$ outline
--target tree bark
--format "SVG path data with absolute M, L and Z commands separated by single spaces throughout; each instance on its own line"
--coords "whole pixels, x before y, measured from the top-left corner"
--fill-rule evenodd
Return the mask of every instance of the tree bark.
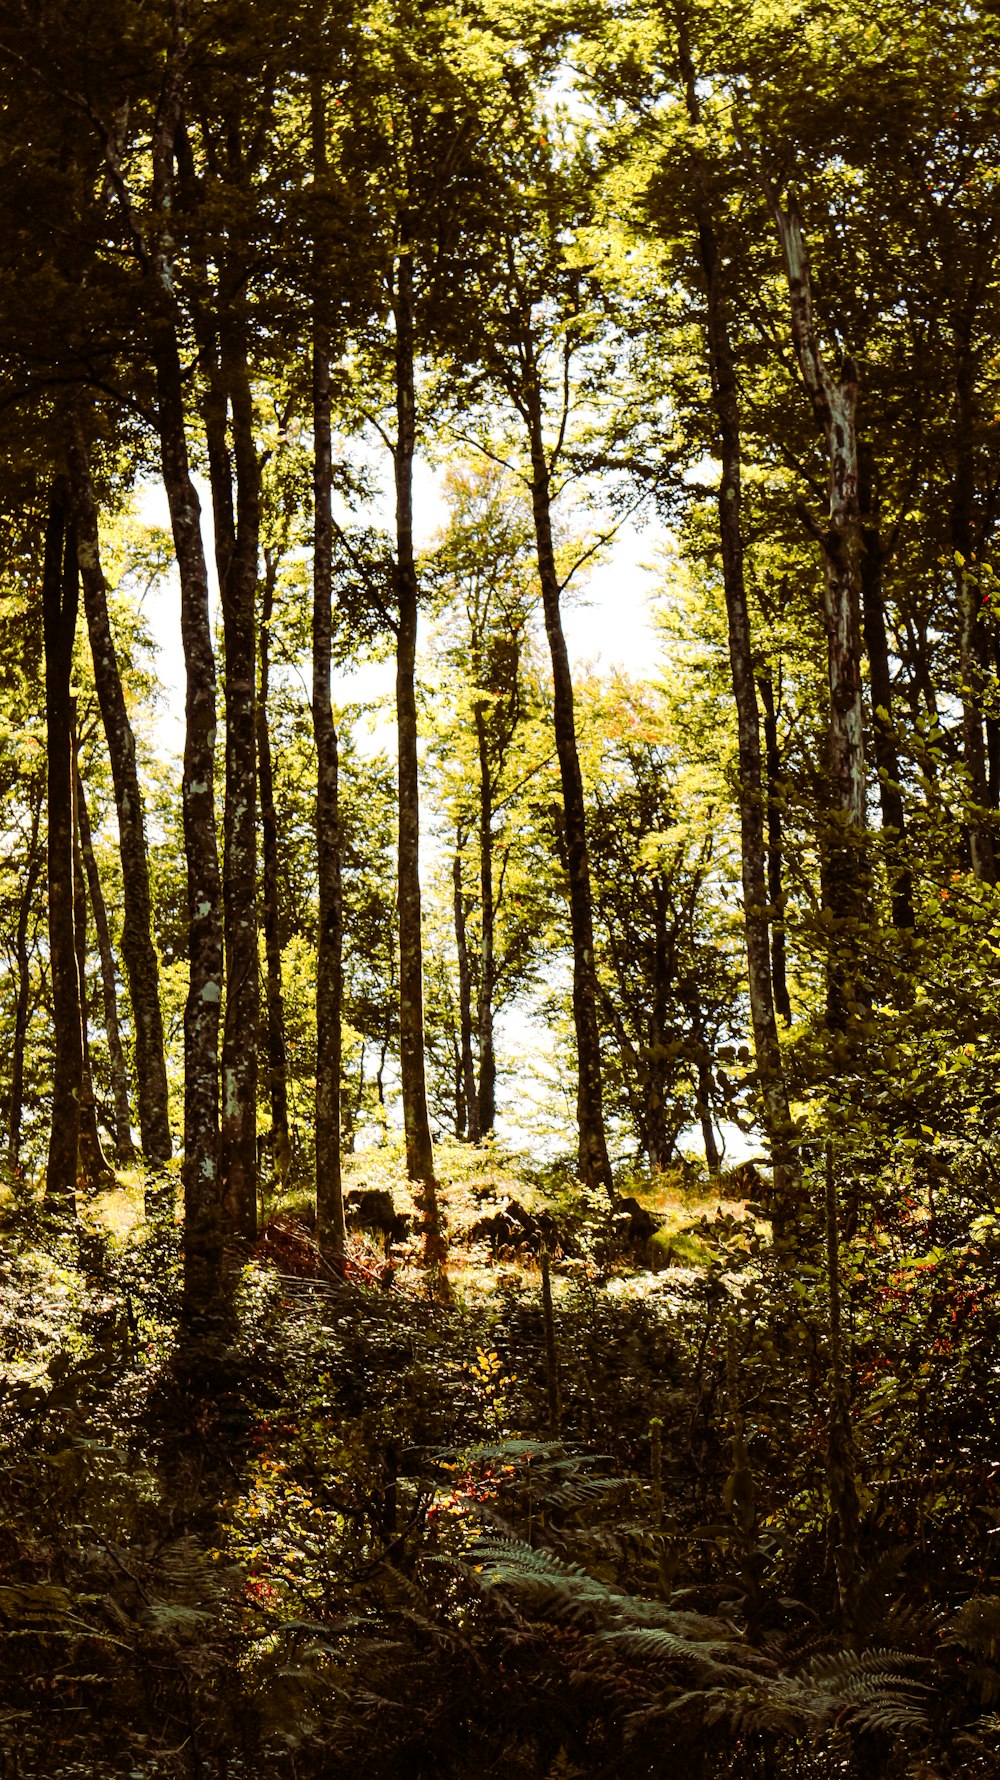
M 975 491 L 974 443 L 974 408 L 975 368 L 967 340 L 962 339 L 955 391 L 955 436 L 956 464 L 951 515 L 959 625 L 959 652 L 961 679 L 963 749 L 969 792 L 968 833 L 972 870 L 979 880 L 992 885 L 997 882 L 996 846 L 988 815 L 989 791 L 983 732 L 982 698 L 985 678 L 986 642 L 979 620 L 979 595 L 971 567 L 975 544 L 974 515 Z
M 794 1151 L 794 1136 L 776 1023 L 769 940 L 769 908 L 765 861 L 765 825 L 759 719 L 744 569 L 741 511 L 742 445 L 738 389 L 725 309 L 723 273 L 716 231 L 705 204 L 699 198 L 695 217 L 707 294 L 707 345 L 722 467 L 718 495 L 719 528 L 731 671 L 737 717 L 741 838 L 741 867 L 749 999 L 763 1121 L 771 1155 L 776 1209 L 780 1219 L 793 1215 L 800 1175 Z M 699 123 L 694 67 L 682 42 L 681 57 L 689 116 Z
M 666 893 L 662 878 L 658 876 L 653 885 L 655 919 L 655 931 L 651 996 L 650 1038 L 646 1093 L 645 1145 L 651 1166 L 659 1172 L 667 1166 L 671 1146 L 668 1139 L 664 1093 L 664 1062 L 667 1037 L 668 999 L 668 949 Z
M 770 921 L 771 971 L 775 1009 L 786 1025 L 791 1023 L 791 1010 L 787 984 L 787 968 L 782 865 L 781 763 L 772 672 L 768 666 L 757 678 L 764 711 L 764 754 L 767 782 L 767 892 Z
M 708 1173 L 713 1176 L 719 1173 L 721 1165 L 721 1157 L 716 1140 L 712 1117 L 710 1073 L 707 1062 L 701 1059 L 698 1068 L 698 1098 L 697 1109 L 703 1137 Z
M 213 1319 L 219 1307 L 222 1269 L 222 1232 L 219 1187 L 219 1083 L 218 1046 L 223 974 L 221 896 L 215 810 L 216 680 L 207 572 L 201 529 L 200 502 L 189 471 L 182 375 L 176 334 L 171 319 L 157 318 L 153 341 L 158 397 L 157 416 L 162 468 L 181 583 L 181 627 L 186 669 L 185 738 L 182 785 L 189 927 L 189 989 L 185 1007 L 184 1280 L 184 1310 L 189 1324 Z
M 76 729 L 76 702 L 74 698 L 71 702 L 73 737 L 73 863 L 74 885 L 74 931 L 79 989 L 82 1055 L 79 1151 L 79 1166 L 82 1179 L 91 1192 L 114 1178 L 114 1172 L 104 1152 L 98 1128 L 96 1099 L 94 1092 L 89 1039 L 89 1014 L 86 971 L 88 946 L 87 890 L 82 855 L 79 800 L 81 788 Z
M 578 1059 L 577 1115 L 581 1180 L 591 1188 L 602 1186 L 613 1196 L 614 1188 L 605 1135 L 591 889 L 587 844 L 583 785 L 576 740 L 572 679 L 561 619 L 560 588 L 553 544 L 550 504 L 550 470 L 543 442 L 540 391 L 534 366 L 528 373 L 524 409 L 530 445 L 532 510 L 545 625 L 552 663 L 554 702 L 554 731 L 561 778 L 573 953 L 573 1007 Z
M 125 702 L 108 609 L 106 584 L 100 559 L 97 512 L 85 438 L 78 419 L 71 428 L 68 451 L 84 601 L 99 705 L 110 757 L 119 830 L 123 883 L 123 920 L 121 948 L 133 1014 L 139 1127 L 144 1156 L 149 1163 L 160 1164 L 171 1158 L 171 1144 L 158 959 L 152 933 L 151 900 L 143 798 L 138 779 L 135 741 Z M 125 1140 L 130 1153 L 132 1146 L 126 1123 Z
M 452 870 L 454 893 L 453 901 L 459 988 L 460 1062 L 460 1078 L 466 1118 L 458 1136 L 467 1135 L 471 1142 L 478 1143 L 480 1138 L 478 1097 L 476 1088 L 472 1040 L 471 978 L 467 931 L 465 900 L 462 881 L 462 857 L 463 835 L 460 828 L 457 834 Z
M 915 927 L 912 900 L 912 874 L 906 859 L 905 818 L 893 721 L 892 692 L 883 590 L 883 572 L 886 554 L 880 531 L 877 496 L 874 488 L 870 453 L 862 449 L 859 453 L 859 504 L 862 544 L 860 567 L 863 631 L 868 660 L 874 758 L 878 774 L 882 827 L 885 839 L 893 925 L 900 931 Z
M 121 172 L 114 142 L 107 142 L 105 156 L 110 182 L 118 197 L 135 254 L 147 280 L 150 354 L 156 381 L 156 425 L 181 589 L 181 629 L 186 675 L 185 739 L 182 790 L 188 909 L 189 984 L 184 1017 L 184 1257 L 183 1316 L 188 1334 L 217 1329 L 223 1312 L 222 1283 L 223 1248 L 219 1198 L 219 1105 L 218 1040 L 222 982 L 221 900 L 214 798 L 216 683 L 207 573 L 201 529 L 200 503 L 190 474 L 173 264 L 174 160 L 183 105 L 189 50 L 185 8 L 173 8 L 172 31 L 150 143 L 152 223 L 147 242 Z
M 43 574 L 43 615 L 47 752 L 49 944 L 55 1045 L 51 1118 L 44 1197 L 50 1206 L 60 1211 L 75 1211 L 81 1108 L 83 1052 L 79 977 L 74 922 L 73 771 L 73 718 L 70 691 L 72 656 L 78 605 L 78 563 L 66 478 L 59 477 L 50 491 Z
M 37 795 L 33 796 L 31 833 L 15 934 L 15 958 L 17 977 L 13 1042 L 8 1137 L 8 1157 L 11 1170 L 19 1169 L 23 1111 L 25 1050 L 30 1007 L 30 957 L 28 945 L 28 929 L 33 901 L 43 856 L 39 843 L 44 790 L 39 784 Z
M 482 703 L 475 707 L 480 782 L 479 839 L 480 843 L 481 963 L 478 1007 L 479 1075 L 477 1106 L 477 1141 L 493 1132 L 496 1115 L 496 1064 L 494 1042 L 493 1004 L 495 988 L 495 911 L 493 877 L 493 784 L 490 768 L 486 716 Z
M 312 641 L 312 710 L 317 759 L 316 835 L 319 909 L 318 914 L 316 1116 L 316 1212 L 318 1244 L 338 1268 L 343 1265 L 346 1239 L 341 1166 L 341 1111 L 343 960 L 342 840 L 339 801 L 339 757 L 331 694 L 333 534 L 332 499 L 332 435 L 329 333 L 321 320 L 321 265 L 316 266 L 312 352 L 314 535 Z M 321 83 L 317 80 L 312 91 L 312 124 L 314 179 L 323 179 L 326 169 L 326 118 Z
M 864 735 L 860 637 L 861 538 L 856 418 L 858 374 L 854 359 L 845 359 L 839 379 L 831 377 L 819 349 L 813 313 L 810 272 L 798 209 L 793 197 L 786 211 L 775 201 L 772 206 L 785 266 L 793 341 L 804 384 L 825 439 L 829 476 L 828 526 L 821 535 L 830 694 L 827 749 L 830 802 L 824 878 L 830 899 L 833 945 L 828 975 L 827 1020 L 832 1029 L 841 1028 L 858 994 L 858 971 L 847 955 L 856 953 L 866 899 Z
M 395 297 L 395 368 L 397 431 L 394 458 L 396 502 L 396 585 L 398 612 L 396 695 L 398 746 L 398 898 L 400 965 L 400 1064 L 407 1165 L 409 1178 L 431 1184 L 435 1175 L 427 1105 L 424 1050 L 421 907 L 419 872 L 419 796 L 415 662 L 418 619 L 418 588 L 413 549 L 412 483 L 415 446 L 414 328 L 411 256 L 405 241 L 399 253 Z
M 270 636 L 276 568 L 272 557 L 265 551 L 265 571 L 259 642 L 259 684 L 256 711 L 258 773 L 262 848 L 261 898 L 265 949 L 266 989 L 266 1044 L 271 1115 L 271 1153 L 278 1180 L 283 1184 L 287 1178 L 291 1156 L 288 1114 L 287 1066 L 280 929 L 278 852 L 278 828 L 268 716 Z
M 259 997 L 257 924 L 256 645 L 256 607 L 260 522 L 260 470 L 254 442 L 252 394 L 241 327 L 228 317 L 223 330 L 222 370 L 230 404 L 238 506 L 233 550 L 220 589 L 225 645 L 225 699 L 226 725 L 223 883 L 225 978 L 225 1010 L 222 1055 L 222 1111 L 220 1137 L 220 1172 L 223 1215 L 227 1227 L 252 1240 L 257 1229 L 257 1090 Z
M 79 842 L 97 941 L 101 970 L 104 1018 L 109 1057 L 109 1066 L 115 1115 L 115 1159 L 121 1166 L 130 1166 L 136 1158 L 132 1140 L 128 1073 L 119 1025 L 115 965 L 108 916 L 95 854 L 84 786 L 78 771 L 76 789 Z

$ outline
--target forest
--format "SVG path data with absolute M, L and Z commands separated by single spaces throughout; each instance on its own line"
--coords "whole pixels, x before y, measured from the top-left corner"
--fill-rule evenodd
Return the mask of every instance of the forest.
M 573 1780 L 927 1780 L 1000 1775 L 1000 231 L 1000 9 L 982 0 L 321 0 L 0 0 L 0 1780 Z M 647 587 L 649 644 L 626 669 L 619 643 Z M 597 655 L 575 626 L 599 586 Z

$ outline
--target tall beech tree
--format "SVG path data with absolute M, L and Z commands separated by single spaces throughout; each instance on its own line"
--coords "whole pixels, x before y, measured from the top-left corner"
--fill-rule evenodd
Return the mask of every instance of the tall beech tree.
M 170 1159 L 171 1144 L 158 959 L 152 933 L 151 900 L 144 802 L 138 775 L 135 739 L 125 700 L 120 668 L 109 616 L 106 581 L 101 561 L 97 510 L 85 432 L 79 416 L 72 417 L 67 446 L 84 602 L 96 688 L 111 766 L 119 831 L 123 892 L 122 956 L 128 981 L 135 1036 L 137 1106 L 143 1153 L 154 1164 Z M 123 1141 L 129 1147 L 127 1122 Z
M 422 11 L 406 2 L 381 17 L 350 93 L 350 115 L 341 138 L 339 166 L 352 207 L 358 252 L 380 295 L 362 344 L 364 361 L 371 365 L 392 417 L 384 421 L 361 402 L 391 453 L 394 494 L 395 546 L 396 706 L 399 805 L 398 876 L 400 971 L 400 1071 L 408 1170 L 414 1180 L 433 1181 L 433 1158 L 426 1089 L 419 841 L 419 768 L 415 673 L 420 594 L 414 547 L 414 467 L 420 433 L 430 424 L 431 412 L 421 409 L 420 374 L 447 323 L 470 232 L 488 135 L 497 111 L 496 57 L 502 46 L 487 20 Z
M 314 224 L 316 240 L 313 268 L 311 366 L 313 444 L 312 716 L 317 758 L 316 843 L 318 886 L 316 1120 L 316 1164 L 315 1187 L 318 1243 L 337 1265 L 342 1265 L 346 1236 L 341 1174 L 341 1105 L 343 969 L 343 893 L 338 740 L 333 711 L 331 681 L 333 645 L 333 511 L 331 343 L 324 278 L 329 266 L 328 220 L 317 214 Z M 313 77 L 310 96 L 311 149 L 314 187 L 321 202 L 328 197 L 327 103 L 322 78 Z
M 257 1041 L 259 1017 L 257 931 L 256 634 L 255 630 L 260 524 L 260 472 L 254 433 L 252 396 L 243 325 L 234 317 L 223 330 L 222 363 L 232 417 L 233 449 L 238 497 L 235 533 L 226 543 L 226 575 L 219 578 L 225 643 L 226 768 L 223 877 L 226 980 L 222 1067 L 221 1161 L 223 1205 L 227 1223 L 245 1235 L 254 1236 L 257 1222 Z
M 53 1069 L 52 1104 L 45 1187 L 46 1199 L 55 1210 L 75 1209 L 84 1062 L 80 986 L 75 928 L 74 819 L 74 746 L 71 674 L 79 595 L 79 573 L 67 478 L 57 477 L 49 493 L 42 580 L 46 721 L 49 942 L 55 1048 Z
M 761 1102 L 772 1156 L 776 1200 L 784 1206 L 794 1193 L 797 1173 L 792 1147 L 793 1129 L 777 1030 L 769 941 L 770 920 L 779 912 L 770 903 L 767 876 L 761 746 L 753 651 L 745 582 L 741 506 L 742 484 L 742 435 L 736 370 L 729 334 L 723 264 L 717 229 L 703 191 L 696 186 L 694 212 L 700 260 L 708 297 L 706 339 L 722 468 L 717 499 L 720 549 L 728 625 L 729 654 L 738 730 L 741 865 L 749 998 Z M 682 64 L 688 112 L 694 123 L 698 117 L 694 70 L 688 54 Z
M 460 1045 L 469 1137 L 474 1143 L 493 1132 L 496 1118 L 495 1012 L 503 965 L 496 934 L 505 870 L 497 861 L 497 821 L 515 778 L 525 767 L 519 752 L 526 714 L 525 664 L 529 625 L 539 603 L 531 518 L 523 486 L 490 462 L 474 470 L 454 469 L 446 482 L 451 518 L 426 566 L 427 579 L 444 604 L 434 640 L 448 663 L 448 694 L 456 709 L 445 733 L 434 745 L 442 771 L 456 754 L 459 774 L 448 772 L 449 793 L 459 821 L 453 860 L 454 917 L 459 973 Z M 478 1080 L 474 1075 L 471 953 L 462 861 L 467 829 L 478 850 L 478 883 L 475 1032 L 478 1051 Z
M 79 1175 L 89 1190 L 93 1191 L 113 1180 L 113 1170 L 104 1151 L 98 1126 L 90 1047 L 89 999 L 87 982 L 88 942 L 88 895 L 81 842 L 79 744 L 76 700 L 72 699 L 73 770 L 72 775 L 73 889 L 74 940 L 76 949 L 82 1053 L 79 1142 Z
M 107 1044 L 114 1113 L 114 1145 L 116 1162 L 127 1167 L 136 1160 L 131 1131 L 129 1079 L 119 1020 L 115 961 L 107 909 L 95 850 L 84 783 L 77 764 L 76 797 L 76 812 L 81 858 L 94 925 L 100 966 L 104 1028 Z
M 854 358 L 846 356 L 838 377 L 830 373 L 821 351 L 814 312 L 809 263 L 797 202 L 793 194 L 784 208 L 772 195 L 771 201 L 787 279 L 792 337 L 804 384 L 825 440 L 829 477 L 829 509 L 827 525 L 813 527 L 822 552 L 825 619 L 828 643 L 830 696 L 828 730 L 829 820 L 824 862 L 825 890 L 833 920 L 833 954 L 828 979 L 828 1018 L 832 1026 L 840 1026 L 859 991 L 857 973 L 846 963 L 846 951 L 855 950 L 866 901 L 866 783 L 861 665 L 860 595 L 863 545 L 860 516 L 857 425 L 858 371 Z
M 561 598 L 578 564 L 559 565 L 552 511 L 567 471 L 567 440 L 580 394 L 574 379 L 586 375 L 586 353 L 596 333 L 594 314 L 588 307 L 585 275 L 566 246 L 576 227 L 589 223 L 582 161 L 575 163 L 569 148 L 553 149 L 544 119 L 528 108 L 511 127 L 497 175 L 491 227 L 482 244 L 483 259 L 468 282 L 466 304 L 455 322 L 466 329 L 461 349 L 480 369 L 485 385 L 502 397 L 515 419 L 526 464 L 524 477 L 530 494 L 536 567 L 553 678 L 553 724 L 563 803 L 566 869 L 573 947 L 573 1004 L 578 1076 L 577 1109 L 580 1175 L 588 1185 L 614 1190 L 603 1116 L 600 1036 L 584 794 L 577 743 L 572 674 L 562 621 Z M 533 190 L 540 200 L 530 207 L 525 201 L 525 190 Z
M 9 1113 L 7 1132 L 7 1158 L 12 1171 L 20 1168 L 24 1104 L 25 1061 L 28 1030 L 32 1004 L 32 952 L 31 937 L 36 889 L 46 863 L 46 851 L 40 840 L 46 788 L 39 777 L 31 791 L 27 856 L 17 904 L 17 913 L 13 936 L 13 950 L 16 978 L 14 1021 L 12 1040 Z
M 189 978 L 184 1020 L 184 1309 L 190 1327 L 217 1318 L 222 1280 L 222 1231 L 219 1180 L 219 1031 L 223 981 L 221 892 L 215 810 L 216 680 L 207 570 L 198 493 L 192 478 L 178 328 L 180 323 L 173 261 L 174 155 L 183 110 L 189 46 L 184 13 L 177 10 L 159 71 L 159 94 L 149 150 L 149 197 L 153 223 L 147 242 L 132 193 L 120 170 L 116 140 L 108 130 L 103 134 L 107 169 L 141 273 L 148 318 L 148 348 L 155 375 L 157 438 L 181 587 L 181 630 L 185 664 L 185 734 L 182 787 L 187 893 Z
M 228 1227 L 248 1237 L 255 1233 L 257 1218 L 257 1038 L 259 1018 L 256 891 L 257 878 L 256 599 L 260 552 L 261 474 L 256 441 L 249 350 L 249 283 L 244 240 L 254 208 L 260 157 L 270 131 L 273 82 L 267 73 L 259 86 L 247 87 L 225 76 L 240 65 L 246 44 L 237 32 L 228 39 L 218 67 L 212 63 L 193 80 L 187 104 L 200 123 L 196 134 L 183 125 L 176 134 L 178 227 L 184 226 L 190 253 L 190 304 L 202 375 L 201 409 L 206 439 L 224 645 L 225 758 L 223 888 L 225 983 L 221 1077 L 220 1170 L 223 1216 Z
M 415 377 L 413 246 L 404 217 L 392 275 L 392 311 L 394 320 L 396 421 L 393 461 L 395 487 L 397 643 L 396 689 L 399 807 L 398 854 L 398 893 L 400 965 L 400 1056 L 407 1163 L 411 1178 L 428 1182 L 433 1179 L 433 1157 L 427 1103 L 424 1053 L 421 900 L 419 870 L 419 778 L 415 674 L 419 597 L 413 542 L 413 473 L 417 425 Z
M 279 889 L 279 819 L 275 801 L 274 772 L 268 712 L 271 659 L 271 636 L 278 565 L 278 553 L 265 547 L 258 636 L 259 675 L 256 704 L 257 758 L 261 835 L 261 874 L 260 893 L 265 961 L 265 1046 L 271 1118 L 270 1150 L 277 1178 L 282 1182 L 287 1179 L 291 1155 L 288 1107 L 287 1059 L 282 971 Z

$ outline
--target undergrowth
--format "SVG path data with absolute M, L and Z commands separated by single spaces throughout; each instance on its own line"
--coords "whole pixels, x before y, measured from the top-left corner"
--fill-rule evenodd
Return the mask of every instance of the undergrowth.
M 936 1249 L 929 1233 L 876 1216 L 841 1256 L 850 1354 L 852 1456 L 860 1504 L 854 1576 L 845 1595 L 831 1525 L 826 1283 L 814 1251 L 775 1251 L 757 1220 L 695 1202 L 704 1265 L 657 1272 L 622 1246 L 606 1213 L 566 1197 L 561 1210 L 575 1253 L 558 1256 L 549 1344 L 536 1258 L 492 1263 L 494 1290 L 433 1302 L 414 1268 L 338 1283 L 315 1276 L 309 1232 L 286 1220 L 280 1245 L 230 1257 L 234 1337 L 228 1348 L 192 1354 L 179 1340 L 178 1233 L 169 1217 L 60 1236 L 23 1211 L 6 1229 L 0 1274 L 2 1517 L 0 1521 L 0 1773 L 4 1780 L 103 1775 L 463 1780 L 472 1776 L 742 1776 L 908 1780 L 1000 1773 L 1000 1576 L 995 1558 L 998 1303 L 990 1238 Z

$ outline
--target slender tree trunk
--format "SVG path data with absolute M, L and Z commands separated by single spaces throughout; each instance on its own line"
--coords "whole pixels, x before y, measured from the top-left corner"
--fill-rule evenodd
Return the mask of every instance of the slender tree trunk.
M 78 419 L 71 429 L 68 449 L 84 601 L 99 704 L 110 757 L 119 830 L 123 883 L 123 920 L 121 948 L 133 1014 L 137 1087 L 137 1106 L 143 1154 L 154 1165 L 167 1161 L 172 1153 L 157 951 L 152 936 L 151 900 L 143 798 L 138 779 L 135 740 L 127 711 L 108 612 L 107 591 L 100 558 L 97 514 L 86 442 Z M 127 1125 L 124 1138 L 131 1152 Z
M 699 1062 L 698 1113 L 702 1132 L 708 1171 L 713 1177 L 719 1173 L 721 1165 L 721 1157 L 716 1140 L 712 1117 L 710 1073 L 707 1062 L 703 1060 Z
M 164 317 L 155 323 L 154 342 L 161 460 L 181 584 L 181 628 L 186 670 L 186 723 L 182 786 L 189 925 L 189 987 L 185 1010 L 184 1199 L 184 1310 L 189 1323 L 213 1318 L 221 1301 L 222 1233 L 219 1185 L 219 1081 L 218 1048 L 223 968 L 220 880 L 215 811 L 216 680 L 207 573 L 201 529 L 200 502 L 190 474 L 179 351 L 173 323 Z
M 45 1188 L 46 1201 L 57 1210 L 74 1210 L 79 1148 L 83 1060 L 80 990 L 74 923 L 73 770 L 73 717 L 70 690 L 72 657 L 78 605 L 78 566 L 74 530 L 68 511 L 68 485 L 62 476 L 51 487 L 45 545 L 43 588 L 47 753 L 49 942 L 55 1047 L 51 1118 Z
M 225 1008 L 222 1056 L 222 1111 L 220 1141 L 220 1172 L 224 1221 L 230 1229 L 252 1239 L 257 1229 L 257 1085 L 259 1006 L 259 970 L 257 934 L 256 637 L 256 603 L 260 523 L 260 470 L 254 443 L 252 395 L 242 328 L 228 318 L 223 333 L 222 368 L 230 402 L 238 505 L 234 546 L 225 581 L 220 586 L 225 645 L 226 762 L 223 873 Z
M 546 632 L 552 661 L 554 700 L 554 729 L 563 801 L 573 955 L 573 1007 L 578 1059 L 577 1110 L 580 1178 L 590 1187 L 604 1186 L 612 1196 L 614 1189 L 604 1125 L 591 888 L 587 847 L 583 785 L 576 740 L 572 679 L 560 612 L 560 589 L 552 535 L 550 501 L 550 472 L 544 446 L 537 372 L 531 372 L 525 407 L 528 426 L 532 473 L 531 490 L 538 567 Z
M 741 435 L 738 390 L 723 298 L 723 275 L 715 231 L 705 215 L 698 218 L 701 256 L 708 296 L 707 332 L 714 405 L 718 425 L 722 468 L 718 497 L 720 538 L 731 669 L 737 717 L 740 799 L 742 884 L 750 1009 L 763 1120 L 771 1154 L 776 1208 L 781 1219 L 792 1212 L 799 1176 L 794 1150 L 794 1136 L 775 1017 L 769 938 L 769 908 L 765 861 L 765 825 L 759 719 L 744 571 L 741 513 Z M 688 92 L 694 94 L 692 70 Z
M 471 979 L 465 907 L 462 879 L 462 859 L 463 833 L 458 829 L 452 869 L 454 892 L 453 899 L 459 990 L 460 1055 L 459 1060 L 462 1094 L 466 1115 L 464 1129 L 457 1135 L 467 1135 L 471 1142 L 478 1143 L 481 1136 L 472 1044 Z
M 34 897 L 43 857 L 39 842 L 44 791 L 40 784 L 33 798 L 31 834 L 15 933 L 15 954 L 17 981 L 12 1058 L 10 1110 L 8 1133 L 8 1157 L 11 1170 L 19 1169 L 24 1089 L 24 1065 L 30 1001 L 30 957 L 28 943 L 28 931 Z
M 986 642 L 979 619 L 980 597 L 971 565 L 975 544 L 974 521 L 975 481 L 973 430 L 975 370 L 967 341 L 963 341 L 955 387 L 955 421 L 956 467 L 951 516 L 952 539 L 956 556 L 956 586 L 959 622 L 959 650 L 961 681 L 963 750 L 969 791 L 968 836 L 973 873 L 981 882 L 997 883 L 996 847 L 987 812 L 990 801 L 983 733 L 982 698 L 985 678 Z
M 864 643 L 868 657 L 874 755 L 878 775 L 882 827 L 885 839 L 893 924 L 898 930 L 913 929 L 912 874 L 906 859 L 905 819 L 893 720 L 892 693 L 883 591 L 884 550 L 879 527 L 878 505 L 873 483 L 869 452 L 859 452 L 859 501 L 862 543 L 860 570 Z
M 827 1446 L 827 1476 L 830 1504 L 829 1534 L 835 1565 L 841 1621 L 850 1630 L 859 1562 L 859 1503 L 857 1489 L 857 1463 L 850 1413 L 850 1387 L 843 1352 L 839 1272 L 839 1233 L 837 1195 L 832 1141 L 826 1141 L 826 1204 L 827 1270 L 829 1301 L 830 1393 Z
M 421 899 L 419 875 L 419 795 L 415 663 L 418 619 L 418 588 L 413 549 L 412 485 L 415 444 L 415 414 L 412 261 L 405 243 L 399 255 L 395 310 L 395 366 L 397 417 L 395 460 L 398 630 L 396 688 L 398 747 L 398 897 L 400 968 L 400 1047 L 401 1081 L 408 1174 L 411 1179 L 432 1183 L 434 1165 L 426 1096 L 422 969 Z
M 115 966 L 108 916 L 93 844 L 92 833 L 83 783 L 78 771 L 76 788 L 79 841 L 97 940 L 101 969 L 105 1031 L 108 1045 L 110 1075 L 115 1113 L 115 1159 L 121 1166 L 128 1166 L 135 1160 L 135 1153 L 132 1141 L 128 1074 L 119 1025 Z
M 669 1159 L 664 1092 L 664 1060 L 666 1055 L 668 994 L 668 955 L 666 894 L 662 879 L 658 876 L 654 883 L 655 935 L 651 992 L 651 1009 L 649 1057 L 647 1069 L 645 1145 L 651 1166 L 658 1170 L 665 1168 Z
M 81 787 L 76 730 L 76 702 L 74 698 L 71 702 L 73 735 L 73 862 L 74 884 L 74 930 L 79 988 L 82 1053 L 79 1151 L 79 1164 L 81 1177 L 91 1192 L 114 1177 L 114 1172 L 104 1152 L 98 1128 L 96 1099 L 94 1092 L 89 1037 L 89 1014 L 87 984 L 88 925 L 87 894 L 80 835 L 79 794 Z
M 791 1010 L 788 992 L 782 865 L 781 763 L 772 672 L 768 666 L 757 678 L 764 711 L 764 752 L 767 780 L 767 891 L 770 919 L 771 967 L 774 1003 L 777 1013 L 787 1025 L 791 1023 Z
M 460 1037 L 453 1030 L 451 1034 L 454 1098 L 454 1133 L 457 1141 L 463 1141 L 467 1134 L 467 1109 Z
M 268 720 L 270 637 L 276 568 L 270 553 L 265 551 L 265 572 L 259 643 L 259 684 L 256 711 L 258 769 L 262 851 L 261 894 L 266 966 L 266 1042 L 271 1120 L 271 1151 L 278 1180 L 283 1183 L 287 1178 L 291 1154 L 288 1116 L 287 1067 L 280 931 L 277 812 L 275 807 L 272 757 Z
M 342 843 L 339 803 L 339 757 L 331 694 L 333 535 L 332 498 L 332 436 L 329 334 L 321 319 L 321 291 L 316 291 L 312 354 L 314 518 L 313 653 L 312 711 L 317 758 L 316 834 L 319 907 L 317 974 L 316 1175 L 317 1241 L 336 1266 L 342 1266 L 346 1239 L 341 1170 L 341 1115 L 343 952 Z M 326 126 L 321 82 L 317 81 L 312 94 L 314 177 L 321 180 L 326 170 Z M 317 286 L 321 285 L 321 264 L 317 269 Z
M 479 1073 L 477 1108 L 478 1140 L 492 1133 L 496 1115 L 496 1062 L 495 1058 L 493 1004 L 495 985 L 495 909 L 493 879 L 493 786 L 490 768 L 485 712 L 481 704 L 475 708 L 480 782 L 480 822 L 481 962 L 478 1011 Z
M 772 206 L 785 265 L 793 340 L 803 380 L 826 443 L 829 474 L 829 511 L 827 528 L 821 533 L 830 694 L 828 733 L 829 810 L 825 875 L 833 924 L 827 996 L 827 1021 L 833 1029 L 842 1027 L 859 990 L 856 954 L 866 905 L 865 774 L 860 634 L 861 538 L 856 417 L 858 377 L 855 361 L 846 358 L 838 381 L 830 375 L 819 350 L 813 313 L 809 265 L 797 206 L 793 199 L 785 211 L 775 202 Z

